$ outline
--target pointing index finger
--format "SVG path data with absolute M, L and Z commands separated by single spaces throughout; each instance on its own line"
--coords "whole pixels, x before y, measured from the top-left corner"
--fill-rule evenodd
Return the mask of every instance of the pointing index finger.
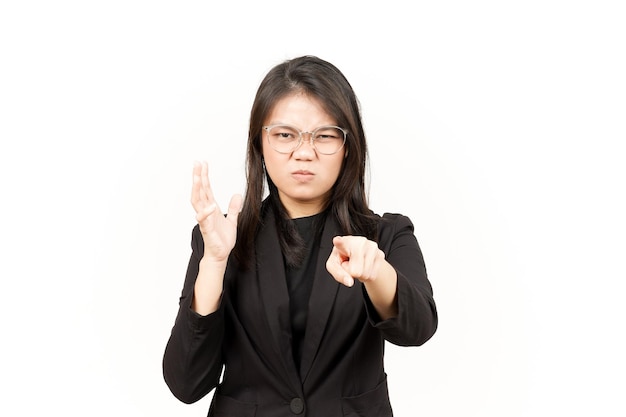
M 335 236 L 333 239 L 333 244 L 334 246 L 339 252 L 342 256 L 350 257 L 350 251 L 346 243 L 345 239 L 341 236 Z

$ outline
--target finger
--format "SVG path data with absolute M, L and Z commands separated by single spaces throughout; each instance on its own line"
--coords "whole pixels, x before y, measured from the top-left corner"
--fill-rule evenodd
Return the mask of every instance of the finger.
M 341 266 L 351 277 L 359 279 L 362 277 L 365 269 L 365 251 L 367 248 L 366 241 L 363 237 L 345 236 L 339 236 L 334 239 L 335 246 L 343 256 Z
M 203 161 L 201 167 L 201 181 L 202 185 L 201 189 L 203 195 L 201 196 L 207 199 L 207 200 L 211 200 L 210 195 L 211 197 L 210 182 L 208 176 L 208 165 L 206 161 Z
M 333 242 L 334 248 L 336 248 L 339 252 L 342 255 L 346 258 L 349 258 L 351 256 L 350 249 L 348 243 L 348 239 L 345 238 L 341 236 L 336 236 L 333 238 Z
M 196 219 L 198 223 L 202 223 L 212 214 L 217 210 L 217 208 L 216 204 L 211 204 L 202 208 L 196 212 Z
M 356 239 L 352 236 L 336 236 L 333 240 L 334 250 L 336 250 L 339 257 L 339 265 L 343 271 L 342 276 L 342 280 L 349 284 L 348 286 L 352 286 L 354 282 L 354 277 L 361 277 L 362 269 L 359 263 L 361 260 L 358 254 L 358 247 L 352 244 Z
M 372 241 L 368 241 L 367 249 L 364 272 L 364 278 L 366 279 L 373 280 L 377 278 L 381 268 L 381 266 L 385 261 L 386 256 L 384 252 L 379 248 L 377 243 Z
M 240 194 L 236 194 L 231 197 L 227 213 L 227 219 L 231 220 L 235 224 L 237 224 L 238 216 L 241 210 L 243 203 L 243 199 Z
M 334 248 L 326 263 L 327 270 L 336 281 L 348 287 L 352 287 L 354 283 L 354 279 L 350 275 L 342 266 L 342 259 L 336 248 Z
M 377 267 L 378 248 L 373 245 L 369 245 L 364 255 L 363 262 L 363 267 L 362 278 L 365 280 L 375 279 Z
M 363 237 L 356 237 L 349 236 L 341 238 L 345 253 L 349 253 L 348 259 L 342 263 L 342 267 L 353 277 L 361 281 L 365 281 L 371 279 L 375 279 L 377 273 L 381 252 L 376 243 Z
M 198 161 L 194 161 L 193 166 L 193 177 L 198 176 L 198 178 L 201 174 L 201 163 Z
M 192 190 L 191 201 L 194 206 L 197 201 L 199 201 L 200 196 L 201 180 L 201 164 L 195 160 L 192 175 Z
M 204 160 L 201 164 L 201 172 L 200 176 L 201 182 L 201 191 L 199 195 L 200 199 L 204 199 L 208 203 L 213 203 L 215 202 L 208 174 L 208 163 Z
M 207 166 L 206 162 L 194 162 L 193 175 L 193 181 L 191 202 L 194 210 L 202 216 L 202 212 L 211 204 L 215 204 L 210 193 L 207 195 L 206 187 L 208 166 Z

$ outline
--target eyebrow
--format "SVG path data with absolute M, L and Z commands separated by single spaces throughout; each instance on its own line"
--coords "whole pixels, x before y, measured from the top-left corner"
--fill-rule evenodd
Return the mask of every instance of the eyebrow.
M 293 124 L 288 123 L 279 121 L 275 121 L 277 122 L 271 122 L 263 124 L 265 126 L 277 126 L 282 125 L 296 128 L 301 131 L 304 132 L 310 132 L 307 130 L 305 130 Z M 332 126 L 338 127 L 340 126 L 336 123 L 328 123 L 320 124 L 309 131 L 312 131 L 321 127 Z

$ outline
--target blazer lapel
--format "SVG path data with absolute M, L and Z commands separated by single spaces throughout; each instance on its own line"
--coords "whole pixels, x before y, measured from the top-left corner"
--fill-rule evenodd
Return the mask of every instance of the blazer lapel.
M 320 249 L 317 261 L 316 268 L 312 290 L 310 297 L 306 330 L 300 369 L 301 380 L 304 382 L 318 350 L 328 319 L 330 313 L 340 286 L 327 271 L 326 266 L 326 262 L 333 248 L 332 241 L 333 237 L 339 234 L 339 228 L 333 217 L 328 214 L 325 224 L 320 243 Z

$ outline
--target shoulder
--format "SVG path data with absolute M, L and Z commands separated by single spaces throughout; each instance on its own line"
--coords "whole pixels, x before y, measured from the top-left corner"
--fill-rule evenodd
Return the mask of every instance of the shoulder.
M 386 212 L 382 216 L 378 215 L 377 216 L 379 219 L 379 230 L 385 230 L 389 229 L 393 230 L 395 229 L 409 227 L 413 231 L 413 224 L 409 217 L 402 214 L 396 213 L 391 213 Z
M 384 213 L 382 216 L 378 216 L 379 220 L 378 225 L 378 240 L 383 246 L 392 241 L 402 234 L 413 235 L 414 231 L 414 226 L 410 218 L 402 214 L 396 213 Z

